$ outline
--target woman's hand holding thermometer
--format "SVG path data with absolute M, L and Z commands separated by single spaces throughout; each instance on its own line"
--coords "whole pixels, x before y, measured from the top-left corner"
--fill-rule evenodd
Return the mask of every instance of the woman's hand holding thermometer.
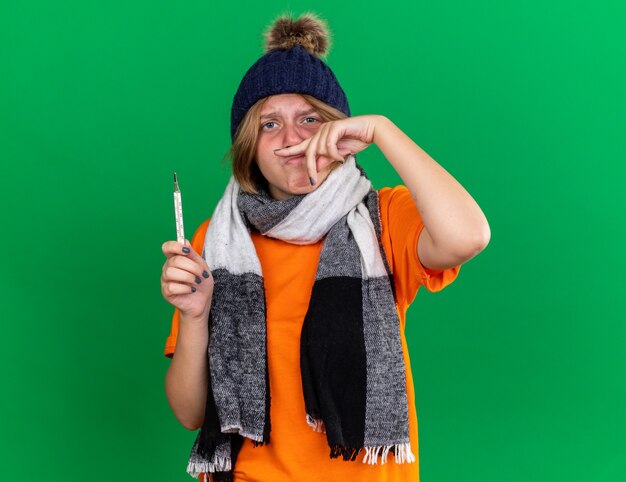
M 161 289 L 163 297 L 171 304 L 180 310 L 181 316 L 201 322 L 207 322 L 212 297 L 214 282 L 210 269 L 204 259 L 194 250 L 189 241 L 185 239 L 182 214 L 182 202 L 176 176 L 174 172 L 174 200 L 177 236 L 177 241 L 168 241 L 162 244 L 162 251 L 167 258 L 163 266 L 161 278 Z

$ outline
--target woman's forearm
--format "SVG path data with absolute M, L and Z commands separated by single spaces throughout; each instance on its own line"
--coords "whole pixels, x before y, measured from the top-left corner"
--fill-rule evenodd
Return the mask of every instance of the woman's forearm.
M 397 172 L 409 190 L 434 245 L 439 250 L 455 256 L 459 259 L 474 255 L 487 244 L 490 236 L 489 226 L 484 213 L 468 192 L 439 164 L 434 160 L 388 118 L 381 116 L 376 124 L 374 135 L 374 142 Z
M 203 423 L 205 412 L 207 389 L 208 365 L 207 351 L 208 345 L 208 337 L 207 318 L 200 320 L 187 319 L 181 314 L 175 352 L 165 378 L 165 386 L 167 399 L 176 417 L 184 427 L 190 430 L 194 430 L 200 427 Z

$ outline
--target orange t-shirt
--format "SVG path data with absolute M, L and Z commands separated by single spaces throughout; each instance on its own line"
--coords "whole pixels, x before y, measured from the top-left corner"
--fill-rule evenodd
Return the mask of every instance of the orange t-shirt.
M 308 306 L 323 240 L 313 245 L 295 245 L 255 233 L 251 236 L 262 268 L 266 300 L 268 366 L 270 381 L 270 414 L 271 426 L 270 443 L 256 448 L 249 439 L 245 439 L 234 467 L 234 481 L 277 482 L 318 482 L 321 476 L 324 480 L 399 482 L 419 481 L 418 429 L 414 390 L 407 345 L 404 333 L 407 308 L 414 299 L 421 284 L 432 292 L 440 291 L 457 277 L 460 266 L 442 270 L 431 270 L 421 265 L 417 255 L 417 240 L 424 225 L 407 188 L 403 186 L 379 189 L 382 229 L 382 243 L 393 274 L 396 290 L 396 303 L 401 326 L 401 338 L 405 364 L 411 449 L 416 458 L 416 463 L 396 464 L 394 456 L 390 453 L 386 464 L 371 465 L 362 463 L 364 451 L 352 462 L 329 458 L 330 451 L 325 434 L 314 431 L 307 425 L 300 370 L 300 338 L 302 325 Z M 175 349 L 180 314 L 175 308 L 170 335 L 166 340 L 165 355 L 171 357 Z M 192 247 L 201 254 L 209 221 L 208 218 L 197 230 L 192 240 Z

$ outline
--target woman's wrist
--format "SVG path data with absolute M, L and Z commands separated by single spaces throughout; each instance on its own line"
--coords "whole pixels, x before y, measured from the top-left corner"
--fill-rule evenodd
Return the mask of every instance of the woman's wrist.
M 197 316 L 195 315 L 184 314 L 183 312 L 180 312 L 180 327 L 185 326 L 203 328 L 207 329 L 208 323 L 208 313 Z
M 396 126 L 390 119 L 383 115 L 375 115 L 374 129 L 373 138 L 373 143 L 379 147 L 379 143 L 387 136 L 392 128 Z
M 192 353 L 202 353 L 206 354 L 206 350 L 208 345 L 208 315 L 206 319 L 187 318 L 181 316 L 180 321 L 176 346 L 177 344 L 177 351 L 184 351 L 189 354 Z

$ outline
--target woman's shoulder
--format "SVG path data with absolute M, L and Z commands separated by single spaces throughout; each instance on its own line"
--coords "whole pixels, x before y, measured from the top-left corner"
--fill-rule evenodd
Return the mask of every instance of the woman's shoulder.
M 409 196 L 410 199 L 410 193 L 405 185 L 395 185 L 397 186 L 379 188 L 377 191 L 379 196 L 379 201 L 381 204 L 390 202 L 396 198 Z
M 382 218 L 388 221 L 388 216 L 399 216 L 402 218 L 420 218 L 419 214 L 408 188 L 404 185 L 398 185 L 391 187 L 383 187 L 377 190 L 379 199 L 379 205 Z

